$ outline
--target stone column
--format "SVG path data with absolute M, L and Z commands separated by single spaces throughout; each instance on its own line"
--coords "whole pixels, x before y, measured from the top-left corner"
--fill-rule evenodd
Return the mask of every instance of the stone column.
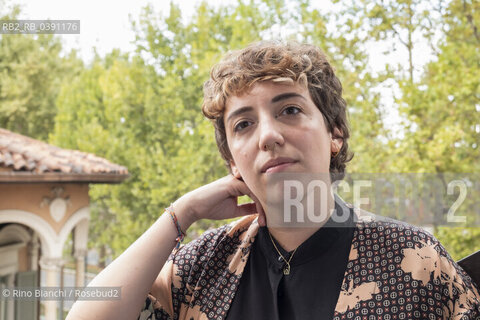
M 84 287 L 85 285 L 85 258 L 87 253 L 87 249 L 76 249 L 74 255 L 76 262 L 75 284 L 76 287 Z
M 6 301 L 7 306 L 6 315 L 6 320 L 14 320 L 14 309 L 15 305 L 14 302 L 16 302 L 12 299 L 10 299 Z M 9 274 L 7 278 L 7 287 L 11 287 L 10 288 L 14 287 L 15 274 Z
M 58 281 L 58 274 L 64 261 L 60 258 L 52 258 L 42 257 L 40 260 L 40 266 L 42 270 L 45 270 L 46 279 L 45 286 L 48 287 L 58 287 L 61 285 Z M 57 305 L 58 301 L 44 301 L 43 303 L 45 307 L 45 320 L 57 320 Z
M 77 225 L 76 225 L 73 231 L 74 249 L 74 257 L 76 260 L 76 275 L 75 286 L 80 287 L 85 287 L 85 260 L 87 253 L 88 231 L 89 220 L 83 220 Z
M 39 270 L 38 269 L 38 265 L 39 261 L 38 260 L 39 250 L 40 246 L 38 236 L 36 232 L 34 232 L 34 233 L 31 240 L 29 248 L 30 266 L 30 270 L 35 271 Z

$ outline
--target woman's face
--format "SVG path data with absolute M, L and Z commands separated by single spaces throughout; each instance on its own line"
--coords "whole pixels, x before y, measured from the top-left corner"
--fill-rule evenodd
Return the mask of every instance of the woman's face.
M 234 96 L 227 99 L 224 117 L 228 145 L 233 159 L 230 163 L 233 175 L 238 178 L 242 178 L 249 188 L 265 206 L 267 176 L 277 172 L 308 173 L 329 173 L 331 151 L 337 151 L 341 146 L 341 140 L 336 141 L 336 144 L 332 142 L 331 134 L 327 129 L 322 114 L 311 99 L 308 89 L 296 84 L 283 84 L 267 81 L 254 84 L 250 91 L 238 96 Z

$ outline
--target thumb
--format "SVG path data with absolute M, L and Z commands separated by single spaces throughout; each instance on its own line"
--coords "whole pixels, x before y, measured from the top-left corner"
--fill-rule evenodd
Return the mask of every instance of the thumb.
M 254 194 L 252 193 L 248 195 L 254 200 L 256 207 L 256 211 L 258 214 L 258 222 L 261 227 L 266 226 L 266 217 L 265 212 L 261 203 L 256 196 L 252 195 Z

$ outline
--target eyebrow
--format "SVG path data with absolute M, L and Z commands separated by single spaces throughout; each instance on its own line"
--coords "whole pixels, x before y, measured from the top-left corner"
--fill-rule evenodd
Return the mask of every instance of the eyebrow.
M 293 92 L 287 92 L 289 93 L 285 93 L 275 96 L 276 97 L 272 98 L 271 103 L 275 103 L 286 99 L 297 97 L 301 98 L 305 100 L 307 100 L 301 94 Z
M 249 106 L 244 106 L 246 107 L 242 107 L 234 111 L 228 116 L 227 121 L 227 122 L 234 117 L 244 113 L 249 112 L 253 110 L 253 107 Z
M 287 93 L 283 93 L 274 97 L 271 99 L 271 103 L 277 103 L 277 102 L 291 98 L 298 97 L 303 99 L 306 100 L 306 98 L 301 95 L 301 94 L 293 92 L 289 92 Z M 230 121 L 233 118 L 241 114 L 249 112 L 253 110 L 253 107 L 249 106 L 244 106 L 232 112 L 228 117 L 226 122 Z

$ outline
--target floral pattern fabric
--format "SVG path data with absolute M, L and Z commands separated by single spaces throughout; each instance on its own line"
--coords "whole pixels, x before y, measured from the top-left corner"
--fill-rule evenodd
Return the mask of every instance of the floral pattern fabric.
M 356 225 L 341 290 L 335 309 L 334 320 L 351 319 L 480 319 L 480 297 L 478 289 L 467 274 L 455 263 L 440 243 L 431 235 L 422 229 L 394 220 L 382 218 L 347 205 L 355 212 Z M 160 274 L 162 281 L 162 293 L 155 297 L 148 295 L 139 320 L 171 319 L 225 319 L 239 285 L 243 270 L 248 259 L 250 249 L 259 228 L 255 215 L 243 218 L 233 223 L 205 233 L 199 238 L 173 252 Z

